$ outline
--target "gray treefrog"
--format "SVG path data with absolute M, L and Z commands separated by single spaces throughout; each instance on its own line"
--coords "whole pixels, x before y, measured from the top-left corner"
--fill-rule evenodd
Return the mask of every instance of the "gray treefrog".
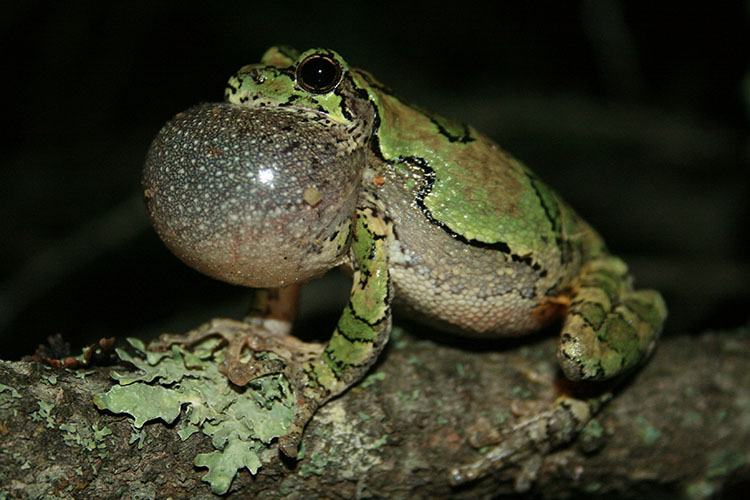
M 259 63 L 243 67 L 229 80 L 224 103 L 201 104 L 179 114 L 165 125 L 152 144 L 144 169 L 143 183 L 149 216 L 164 243 L 189 266 L 220 280 L 259 289 L 245 321 L 214 319 L 181 339 L 165 338 L 161 342 L 190 342 L 214 333 L 226 337 L 230 350 L 222 370 L 237 385 L 270 373 L 283 372 L 290 379 L 298 404 L 290 431 L 278 441 L 283 454 L 296 456 L 304 428 L 318 407 L 362 378 L 382 350 L 391 330 L 391 302 L 439 327 L 475 337 L 520 336 L 562 319 L 558 358 L 564 374 L 572 380 L 603 380 L 632 369 L 652 351 L 667 314 L 662 296 L 654 290 L 635 290 L 625 262 L 608 253 L 600 236 L 530 170 L 477 130 L 406 103 L 365 71 L 351 67 L 333 50 L 313 49 L 300 53 L 284 46 L 269 49 Z M 327 345 L 303 343 L 290 335 L 301 283 L 343 264 L 354 271 L 350 298 Z M 454 481 L 461 482 L 483 473 L 523 447 L 545 448 L 533 439 L 562 442 L 573 438 L 570 429 L 535 438 L 519 430 L 477 464 L 453 470 Z M 598 405 L 563 397 L 534 423 L 546 430 L 564 421 L 579 430 Z M 280 358 L 243 361 L 244 349 L 275 352 Z

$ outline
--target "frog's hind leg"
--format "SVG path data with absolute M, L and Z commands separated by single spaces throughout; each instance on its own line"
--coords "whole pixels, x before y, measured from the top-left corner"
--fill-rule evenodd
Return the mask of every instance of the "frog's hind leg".
M 607 255 L 591 260 L 582 271 L 580 283 L 570 300 L 562 331 L 558 357 L 563 371 L 568 378 L 574 380 L 599 380 L 613 377 L 633 367 L 651 352 L 666 317 L 666 307 L 659 293 L 652 290 L 633 290 L 627 267 L 619 258 Z M 541 465 L 544 456 L 551 451 L 572 441 L 585 425 L 611 397 L 612 387 L 598 395 L 582 399 L 568 395 L 563 395 L 540 412 L 525 418 L 502 432 L 502 442 L 474 463 L 451 470 L 450 480 L 455 485 L 478 478 L 492 471 L 514 464 L 521 468 L 516 483 L 516 490 L 521 491 L 528 489 Z
M 307 362 L 290 366 L 292 372 L 288 374 L 297 398 L 297 408 L 288 433 L 279 439 L 279 449 L 289 457 L 296 457 L 303 430 L 318 407 L 350 386 L 363 376 L 375 361 L 387 342 L 391 327 L 391 309 L 392 289 L 387 264 L 386 239 L 390 230 L 388 225 L 372 207 L 358 207 L 352 246 L 352 255 L 355 265 L 350 298 L 327 345 L 319 355 Z
M 632 281 L 625 263 L 617 257 L 607 255 L 595 259 L 586 264 L 582 271 L 580 283 L 572 297 L 562 330 L 558 355 L 560 366 L 567 377 L 572 380 L 603 380 L 625 372 L 633 367 L 650 354 L 661 331 L 667 312 L 665 304 L 660 294 L 653 290 L 633 290 Z

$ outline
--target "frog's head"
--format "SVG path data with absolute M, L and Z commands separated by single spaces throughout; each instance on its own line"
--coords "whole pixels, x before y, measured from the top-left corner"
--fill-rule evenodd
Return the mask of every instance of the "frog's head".
M 371 134 L 374 113 L 371 101 L 372 95 L 367 92 L 367 86 L 359 75 L 360 70 L 352 71 L 340 55 L 333 50 L 317 48 L 300 53 L 291 47 L 280 46 L 269 49 L 263 56 L 260 63 L 245 66 L 230 78 L 225 93 L 226 102 L 256 107 L 269 106 L 289 107 L 301 113 L 306 112 L 324 116 L 333 123 L 347 127 L 351 136 L 362 136 L 362 140 L 368 140 Z
M 338 55 L 330 51 L 308 51 L 296 57 L 288 49 L 270 49 L 259 64 L 245 67 L 231 79 L 226 103 L 199 105 L 179 114 L 163 127 L 151 146 L 144 169 L 143 184 L 149 215 L 160 237 L 177 256 L 196 269 L 218 279 L 250 287 L 276 287 L 310 279 L 343 262 L 347 252 L 373 118 L 372 106 L 367 102 L 367 92 L 357 88 L 347 66 Z

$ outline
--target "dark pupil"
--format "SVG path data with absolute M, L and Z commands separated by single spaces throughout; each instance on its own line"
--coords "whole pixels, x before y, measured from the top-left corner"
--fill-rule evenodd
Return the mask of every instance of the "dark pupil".
M 323 57 L 313 57 L 304 62 L 299 71 L 299 76 L 305 86 L 311 90 L 316 91 L 327 91 L 335 82 L 338 73 L 335 65 L 330 59 Z

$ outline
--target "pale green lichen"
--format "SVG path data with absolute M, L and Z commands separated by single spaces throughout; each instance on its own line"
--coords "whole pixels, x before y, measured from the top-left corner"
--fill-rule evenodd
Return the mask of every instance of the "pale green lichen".
M 389 435 L 387 434 L 386 434 L 372 442 L 372 448 L 379 448 L 386 445 L 387 444 Z
M 712 453 L 708 458 L 708 465 L 706 475 L 706 479 L 715 479 L 729 476 L 732 472 L 744 466 L 745 462 L 744 454 L 738 450 L 722 450 Z
M 642 442 L 647 445 L 650 446 L 656 443 L 662 434 L 660 430 L 654 426 L 643 416 L 640 415 L 636 417 L 635 421 L 637 425 L 638 434 Z
M 16 389 L 10 386 L 0 383 L 0 410 L 10 410 L 14 418 L 17 416 L 17 402 L 13 401 L 16 399 L 20 399 L 21 396 Z
M 300 466 L 299 474 L 301 477 L 306 478 L 314 474 L 319 476 L 323 474 L 328 463 L 328 455 L 321 453 L 315 452 L 310 455 L 310 460 Z
M 230 439 L 221 451 L 199 454 L 195 457 L 194 464 L 199 467 L 206 467 L 210 470 L 202 479 L 210 483 L 215 493 L 222 494 L 228 490 L 238 470 L 246 468 L 254 475 L 262 464 L 258 455 L 261 445 L 258 441 L 250 447 L 248 442 L 238 439 Z
M 147 433 L 145 429 L 141 429 L 137 428 L 131 423 L 132 432 L 130 437 L 128 443 L 131 444 L 138 442 L 138 449 L 141 450 L 147 437 Z M 187 438 L 182 438 L 184 441 Z
M 410 393 L 406 393 L 400 390 L 396 392 L 396 396 L 403 401 L 415 401 L 419 399 L 420 395 L 420 389 L 414 389 Z
M 51 413 L 55 406 L 54 403 L 48 403 L 45 401 L 41 400 L 38 401 L 39 409 L 31 414 L 32 420 L 38 422 L 46 421 L 46 427 L 52 429 L 56 427 L 55 420 Z
M 385 379 L 387 375 L 383 372 L 377 372 L 367 376 L 359 385 L 362 388 L 366 388 L 376 383 Z
M 402 350 L 408 346 L 411 341 L 404 335 L 405 331 L 402 327 L 394 326 L 390 334 L 389 339 L 389 345 L 393 347 L 390 348 L 397 350 Z
M 149 352 L 138 339 L 127 339 L 137 352 L 136 357 L 123 350 L 117 350 L 118 357 L 136 366 L 140 370 L 137 375 L 115 373 L 111 374 L 119 383 L 106 393 L 95 395 L 94 400 L 97 407 L 117 413 L 127 413 L 134 418 L 133 427 L 139 429 L 147 422 L 161 420 L 170 424 L 180 419 L 177 433 L 184 440 L 198 431 L 210 437 L 216 451 L 197 455 L 193 464 L 210 469 L 202 480 L 209 482 L 214 493 L 221 494 L 227 492 L 238 471 L 244 468 L 255 474 L 261 465 L 260 454 L 273 440 L 286 432 L 294 412 L 294 400 L 286 379 L 280 375 L 266 376 L 253 381 L 244 388 L 236 388 L 217 370 L 224 358 L 224 350 L 217 339 L 209 338 L 198 344 L 191 350 L 176 346 L 165 352 Z M 142 448 L 145 435 L 137 432 L 131 438 L 131 444 L 137 441 Z
M 67 369 L 66 371 L 73 374 L 74 377 L 78 378 L 83 380 L 86 376 L 92 375 L 96 373 L 96 371 L 94 370 L 85 371 L 81 370 L 75 370 Z
M 0 383 L 0 393 L 7 392 L 10 394 L 10 397 L 15 398 L 21 398 L 21 396 L 16 389 L 10 386 Z
M 420 367 L 418 366 L 422 366 L 422 362 L 416 355 L 412 355 L 407 359 L 407 363 L 410 365 Z
M 581 431 L 582 439 L 600 439 L 604 436 L 605 430 L 603 425 L 596 418 L 592 418 L 585 424 Z
M 371 418 L 371 416 L 361 411 L 358 411 L 357 414 L 361 421 L 365 422 Z
M 308 450 L 308 459 L 300 463 L 298 475 L 303 478 L 319 474 L 326 468 L 336 467 L 338 476 L 347 479 L 367 477 L 371 468 L 381 463 L 382 459 L 377 449 L 387 444 L 388 434 L 383 434 L 378 436 L 366 435 L 361 432 L 361 424 L 359 420 L 353 418 L 340 401 L 333 401 L 320 409 L 316 417 L 316 426 L 312 434 L 322 439 L 313 440 L 314 446 Z
M 67 446 L 77 445 L 90 452 L 98 450 L 97 455 L 101 458 L 107 457 L 106 448 L 105 437 L 113 433 L 107 426 L 99 429 L 97 425 L 91 425 L 91 431 L 84 430 L 80 432 L 74 423 L 66 423 L 59 426 L 60 430 L 64 431 L 63 440 Z
M 511 416 L 510 412 L 502 410 L 495 413 L 494 414 L 494 420 L 497 425 L 500 426 L 504 425 L 511 417 Z
M 521 399 L 526 399 L 530 398 L 533 394 L 532 391 L 527 388 L 526 388 L 519 386 L 514 386 L 511 391 L 512 394 L 517 397 Z

